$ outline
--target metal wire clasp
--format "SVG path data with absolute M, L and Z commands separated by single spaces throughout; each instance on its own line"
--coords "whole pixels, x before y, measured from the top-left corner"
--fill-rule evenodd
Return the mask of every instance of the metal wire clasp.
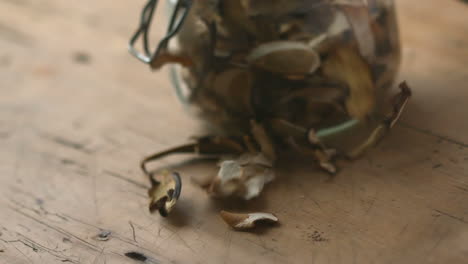
M 152 65 L 154 61 L 156 61 L 162 50 L 166 49 L 170 39 L 176 35 L 182 26 L 189 12 L 192 5 L 192 0 L 176 0 L 177 2 L 173 12 L 170 18 L 166 36 L 161 39 L 158 44 L 155 51 L 151 52 L 150 48 L 149 37 L 148 37 L 155 10 L 159 0 L 148 0 L 142 11 L 141 15 L 140 24 L 136 32 L 132 36 L 129 43 L 129 51 L 134 57 L 147 64 Z M 138 51 L 135 47 L 135 44 L 141 36 L 142 37 L 143 53 Z

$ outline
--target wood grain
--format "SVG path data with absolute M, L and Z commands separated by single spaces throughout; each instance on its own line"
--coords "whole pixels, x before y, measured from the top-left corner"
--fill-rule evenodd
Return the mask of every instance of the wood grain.
M 138 167 L 138 161 L 146 154 L 176 144 L 198 132 L 197 122 L 188 116 L 175 98 L 165 72 L 152 73 L 126 52 L 127 39 L 134 29 L 143 1 L 113 1 L 3 0 L 0 4 L 0 264 L 42 263 L 139 263 L 124 255 L 130 251 L 146 255 L 146 263 L 466 263 L 468 256 L 468 110 L 466 106 L 468 74 L 468 6 L 460 1 L 417 0 L 397 1 L 404 49 L 404 57 L 400 79 L 406 79 L 414 87 L 414 97 L 401 123 L 383 143 L 358 162 L 343 164 L 343 171 L 333 179 L 302 162 L 284 160 L 277 180 L 267 187 L 262 197 L 249 204 L 232 204 L 210 200 L 204 192 L 190 182 L 189 176 L 213 173 L 211 162 L 189 162 L 180 168 L 185 178 L 182 198 L 170 218 L 165 219 L 147 212 L 146 181 Z M 217 216 L 220 209 L 273 212 L 280 218 L 281 226 L 253 233 L 233 232 Z M 101 241 L 95 237 L 103 231 L 111 231 L 109 240 Z M 184 158 L 163 160 L 158 166 L 178 163 Z

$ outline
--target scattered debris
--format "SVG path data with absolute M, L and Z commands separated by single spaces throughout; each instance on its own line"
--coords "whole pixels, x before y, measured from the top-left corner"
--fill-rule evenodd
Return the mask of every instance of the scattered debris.
M 75 52 L 73 55 L 73 59 L 76 63 L 83 64 L 89 64 L 91 61 L 91 57 L 87 52 L 79 51 L 80 52 Z
M 252 213 L 246 214 L 232 213 L 224 211 L 220 211 L 220 215 L 222 218 L 228 225 L 237 230 L 246 230 L 251 229 L 261 223 L 278 223 L 278 218 L 272 214 L 268 213 Z
M 139 261 L 141 262 L 145 262 L 148 258 L 143 254 L 138 252 L 133 251 L 125 253 L 125 256 L 133 260 Z
M 99 234 L 94 237 L 96 239 L 94 240 L 103 241 L 108 241 L 110 239 L 111 235 L 112 232 L 107 230 L 102 230 Z
M 317 242 L 324 242 L 329 240 L 327 239 L 322 236 L 323 232 L 321 233 L 317 231 L 312 232 L 314 233 L 308 235 L 308 236 L 312 241 Z

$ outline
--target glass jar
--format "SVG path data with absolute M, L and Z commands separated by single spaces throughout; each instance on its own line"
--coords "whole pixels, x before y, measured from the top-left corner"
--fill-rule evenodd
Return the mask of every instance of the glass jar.
M 237 136 L 249 133 L 252 119 L 262 123 L 276 140 L 282 144 L 294 133 L 313 130 L 318 138 L 329 147 L 348 152 L 365 140 L 382 118 L 388 91 L 396 76 L 400 61 L 400 45 L 394 4 L 394 0 L 215 0 L 197 1 L 169 0 L 170 25 L 167 36 L 163 39 L 157 51 L 145 59 L 155 69 L 167 63 L 176 63 L 171 69 L 171 76 L 181 101 L 205 121 L 213 131 L 227 135 Z M 148 18 L 151 11 L 147 10 L 142 19 Z M 177 41 L 168 42 L 173 35 Z

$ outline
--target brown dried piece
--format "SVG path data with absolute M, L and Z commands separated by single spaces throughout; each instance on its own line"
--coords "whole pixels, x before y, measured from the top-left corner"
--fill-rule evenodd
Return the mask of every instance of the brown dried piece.
M 325 149 L 321 144 L 312 148 L 308 146 L 303 145 L 299 145 L 297 141 L 291 137 L 286 142 L 292 149 L 305 156 L 309 156 L 315 159 L 320 167 L 327 172 L 331 174 L 336 174 L 337 170 L 336 166 L 333 164 L 332 160 L 336 154 L 336 151 L 331 149 Z M 308 137 L 311 138 L 310 131 Z
M 190 67 L 193 65 L 193 61 L 188 57 L 183 55 L 175 54 L 170 53 L 166 51 L 163 51 L 157 58 L 157 59 L 151 62 L 151 68 L 154 69 L 158 69 L 165 65 L 169 63 L 179 64 L 186 67 Z
M 361 2 L 361 4 L 358 3 L 354 5 L 352 4 L 344 4 L 340 7 L 344 12 L 348 20 L 352 27 L 353 32 L 359 48 L 359 50 L 363 57 L 367 59 L 368 61 L 372 61 L 375 57 L 375 41 L 371 29 L 369 13 L 367 5 L 363 4 L 361 0 L 357 2 Z
M 411 90 L 405 82 L 404 82 L 399 85 L 401 91 L 392 100 L 392 110 L 385 118 L 382 123 L 375 128 L 365 142 L 364 142 L 358 146 L 347 155 L 351 158 L 356 158 L 364 153 L 368 149 L 378 143 L 383 136 L 394 126 L 399 119 L 411 96 Z
M 209 189 L 210 194 L 215 197 L 220 197 L 239 196 L 246 200 L 249 200 L 258 196 L 261 192 L 266 184 L 272 181 L 275 176 L 271 161 L 261 153 L 255 154 L 246 153 L 235 159 L 226 159 L 220 163 L 220 169 L 217 176 L 213 181 Z
M 246 58 L 249 64 L 255 67 L 274 73 L 280 74 L 286 76 L 300 76 L 312 73 L 316 71 L 320 65 L 320 58 L 316 52 L 307 45 L 296 41 L 274 41 L 262 44 L 255 48 L 251 52 Z
M 246 230 L 251 229 L 255 227 L 261 223 L 277 223 L 278 219 L 275 215 L 268 213 L 252 213 L 246 214 L 236 213 L 232 213 L 225 211 L 220 211 L 220 215 L 225 222 L 230 226 L 236 230 Z
M 162 179 L 157 180 L 152 177 L 152 186 L 148 193 L 148 194 L 151 199 L 149 207 L 150 213 L 158 210 L 161 216 L 166 217 L 174 207 L 180 195 L 181 191 L 182 185 L 180 177 L 178 173 L 165 171 L 160 177 Z
M 222 72 L 218 74 L 213 82 L 213 90 L 219 97 L 223 99 L 224 107 L 229 108 L 232 112 L 237 113 L 240 115 L 252 115 L 253 111 L 251 105 L 251 96 L 252 78 L 251 73 L 245 70 L 241 69 L 232 68 Z
M 278 137 L 284 138 L 289 137 L 291 137 L 297 140 L 306 138 L 307 133 L 307 129 L 298 125 L 294 124 L 283 119 L 272 119 L 268 121 L 268 123 L 272 129 L 273 133 Z
M 350 93 L 346 101 L 346 107 L 349 114 L 351 116 L 358 119 L 363 120 L 374 110 L 375 104 L 375 89 L 371 74 L 370 67 L 366 61 L 360 56 L 358 51 L 350 46 L 338 46 L 323 64 L 323 71 L 324 75 L 332 80 L 338 81 L 348 85 Z
M 184 153 L 189 154 L 212 155 L 217 155 L 219 156 L 229 154 L 238 154 L 243 153 L 244 149 L 243 145 L 234 139 L 226 137 L 210 136 L 197 138 L 195 143 L 186 144 L 163 151 L 156 153 L 145 158 L 141 161 L 140 165 L 144 173 L 148 176 L 151 176 L 146 167 L 146 164 L 152 161 L 157 160 L 172 154 L 182 154 Z
M 267 133 L 263 125 L 259 124 L 255 121 L 251 119 L 251 132 L 256 141 L 260 146 L 261 151 L 270 161 L 274 162 L 276 159 L 276 155 L 273 142 L 270 137 Z

